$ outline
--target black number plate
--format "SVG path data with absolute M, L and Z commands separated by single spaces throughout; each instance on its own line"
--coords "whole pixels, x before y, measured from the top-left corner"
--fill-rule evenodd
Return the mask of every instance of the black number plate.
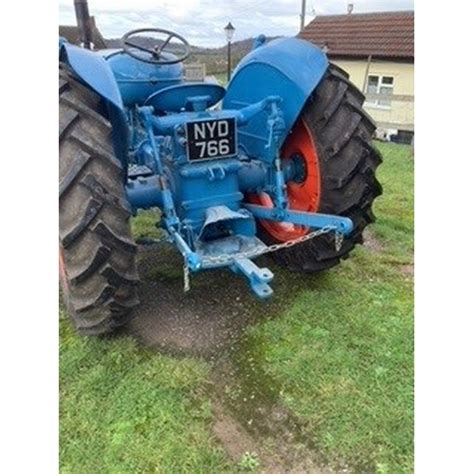
M 189 161 L 195 161 L 225 158 L 232 156 L 236 154 L 236 128 L 235 119 L 225 119 L 191 122 L 187 124 L 187 149 Z

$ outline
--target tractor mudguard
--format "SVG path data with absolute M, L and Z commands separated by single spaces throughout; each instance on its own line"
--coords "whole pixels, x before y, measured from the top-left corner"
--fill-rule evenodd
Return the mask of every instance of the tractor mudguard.
M 123 109 L 123 103 L 118 86 L 112 71 L 106 60 L 100 55 L 89 50 L 82 48 L 63 42 L 60 49 L 60 61 L 68 64 L 77 76 L 88 86 L 104 99 L 118 108 Z
M 255 49 L 248 54 L 239 64 L 234 73 L 223 102 L 223 109 L 239 109 L 263 99 L 268 96 L 280 96 L 283 100 L 281 106 L 285 123 L 285 129 L 280 142 L 281 146 L 300 114 L 306 102 L 322 79 L 329 65 L 328 59 L 322 50 L 306 41 L 295 38 L 282 38 L 267 43 L 257 42 Z M 266 119 L 264 111 L 239 130 L 239 143 L 249 155 L 254 157 L 263 156 L 268 136 L 268 132 L 265 127 Z
M 111 69 L 106 60 L 100 55 L 89 50 L 72 45 L 64 41 L 60 41 L 59 60 L 69 66 L 77 77 L 87 86 L 99 95 L 107 104 L 109 119 L 113 127 L 113 141 L 115 154 L 119 158 L 123 165 L 125 170 L 127 169 L 127 162 L 128 140 L 129 131 L 123 103 L 118 85 Z

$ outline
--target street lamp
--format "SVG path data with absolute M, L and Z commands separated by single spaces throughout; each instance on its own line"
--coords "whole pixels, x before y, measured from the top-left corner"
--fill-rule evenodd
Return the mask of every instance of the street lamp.
M 230 81 L 231 75 L 231 43 L 233 36 L 235 32 L 235 28 L 230 21 L 227 26 L 224 29 L 226 35 L 227 43 L 228 41 L 227 48 L 227 53 L 228 57 L 227 62 L 227 74 L 228 82 Z

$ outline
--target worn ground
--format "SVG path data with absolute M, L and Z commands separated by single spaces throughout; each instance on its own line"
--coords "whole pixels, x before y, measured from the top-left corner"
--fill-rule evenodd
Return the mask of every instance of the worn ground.
M 275 271 L 275 298 L 265 304 L 254 299 L 243 280 L 226 271 L 194 275 L 190 292 L 184 295 L 180 257 L 165 246 L 149 246 L 140 251 L 141 295 L 142 304 L 131 324 L 115 337 L 96 340 L 76 337 L 61 311 L 60 373 L 61 377 L 61 472 L 101 472 L 226 473 L 251 471 L 273 473 L 316 473 L 349 472 L 407 473 L 413 470 L 413 165 L 410 147 L 380 144 L 385 161 L 379 172 L 386 194 L 375 204 L 379 220 L 366 235 L 366 246 L 358 248 L 351 259 L 327 273 L 312 276 L 292 274 L 277 267 L 269 257 L 259 261 Z M 148 213 L 134 221 L 135 236 L 146 234 L 155 217 Z

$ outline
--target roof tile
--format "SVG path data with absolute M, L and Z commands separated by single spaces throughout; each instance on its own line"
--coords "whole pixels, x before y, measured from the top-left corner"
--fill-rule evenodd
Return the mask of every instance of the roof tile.
M 414 11 L 402 11 L 398 12 L 383 12 L 363 14 L 330 15 L 316 17 L 298 36 L 321 46 L 327 45 L 329 56 L 342 56 L 365 57 L 369 55 L 382 58 L 386 57 L 408 59 L 414 59 Z

